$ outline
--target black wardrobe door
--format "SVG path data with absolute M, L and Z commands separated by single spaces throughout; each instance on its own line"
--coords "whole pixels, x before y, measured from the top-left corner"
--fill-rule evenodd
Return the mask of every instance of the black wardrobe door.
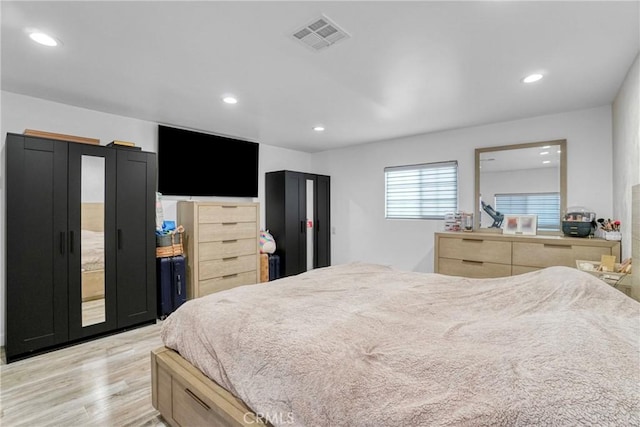
M 6 142 L 6 230 L 7 234 L 6 299 L 7 320 L 6 355 L 9 362 L 15 356 L 67 341 L 67 238 L 67 143 L 8 134 Z
M 124 327 L 156 319 L 157 309 L 155 275 L 155 198 L 156 162 L 154 153 L 146 153 L 123 149 L 117 149 L 117 206 L 116 210 L 117 272 L 117 295 L 118 327 Z
M 329 266 L 331 264 L 330 255 L 331 250 L 330 239 L 331 228 L 330 219 L 330 176 L 317 175 L 315 183 L 315 216 L 316 220 L 315 233 L 315 250 L 314 259 L 316 268 Z
M 284 276 L 294 275 L 306 271 L 306 201 L 306 182 L 304 174 L 286 171 L 285 176 L 285 232 L 284 265 L 281 260 L 281 268 Z

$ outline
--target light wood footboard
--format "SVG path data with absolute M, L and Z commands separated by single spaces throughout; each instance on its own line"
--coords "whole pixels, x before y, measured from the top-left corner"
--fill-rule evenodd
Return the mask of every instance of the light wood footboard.
M 249 408 L 241 401 L 210 379 L 176 352 L 166 347 L 161 347 L 151 351 L 152 392 L 152 404 L 161 414 L 166 421 L 173 426 L 212 426 L 217 427 L 258 426 L 265 426 L 264 422 Z

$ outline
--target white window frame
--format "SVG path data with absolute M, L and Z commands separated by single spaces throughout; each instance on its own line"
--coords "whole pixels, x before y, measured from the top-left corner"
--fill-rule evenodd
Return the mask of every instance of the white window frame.
M 453 161 L 437 162 L 384 168 L 385 180 L 385 219 L 443 219 L 446 213 L 456 212 L 458 208 L 458 161 Z

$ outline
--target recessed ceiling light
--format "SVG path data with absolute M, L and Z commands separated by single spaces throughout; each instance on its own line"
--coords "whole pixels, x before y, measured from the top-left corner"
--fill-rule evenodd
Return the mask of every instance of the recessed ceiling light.
M 317 132 L 322 132 L 326 129 L 322 126 L 316 126 L 312 128 L 314 129 L 313 130 Z
M 44 33 L 40 32 L 33 32 L 29 34 L 29 37 L 34 41 L 45 46 L 53 47 L 58 45 L 58 41 L 56 40 L 52 37 Z
M 561 153 L 561 150 L 557 150 L 557 153 Z
M 534 73 L 525 77 L 522 81 L 525 83 L 532 83 L 538 81 L 543 78 L 543 75 L 538 73 Z
M 225 96 L 222 98 L 223 102 L 224 102 L 228 104 L 235 104 L 239 101 L 233 96 Z
M 543 146 L 542 149 L 549 149 L 550 147 L 548 144 L 547 146 Z
M 546 160 L 541 163 L 546 164 L 550 163 L 550 161 L 548 160 Z
M 547 155 L 550 153 L 547 151 L 543 151 L 545 152 L 540 152 L 540 155 Z

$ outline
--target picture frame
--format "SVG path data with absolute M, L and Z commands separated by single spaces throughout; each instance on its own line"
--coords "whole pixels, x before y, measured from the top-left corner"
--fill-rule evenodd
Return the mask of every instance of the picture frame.
M 537 215 L 505 215 L 503 222 L 503 234 L 520 235 L 537 235 Z

